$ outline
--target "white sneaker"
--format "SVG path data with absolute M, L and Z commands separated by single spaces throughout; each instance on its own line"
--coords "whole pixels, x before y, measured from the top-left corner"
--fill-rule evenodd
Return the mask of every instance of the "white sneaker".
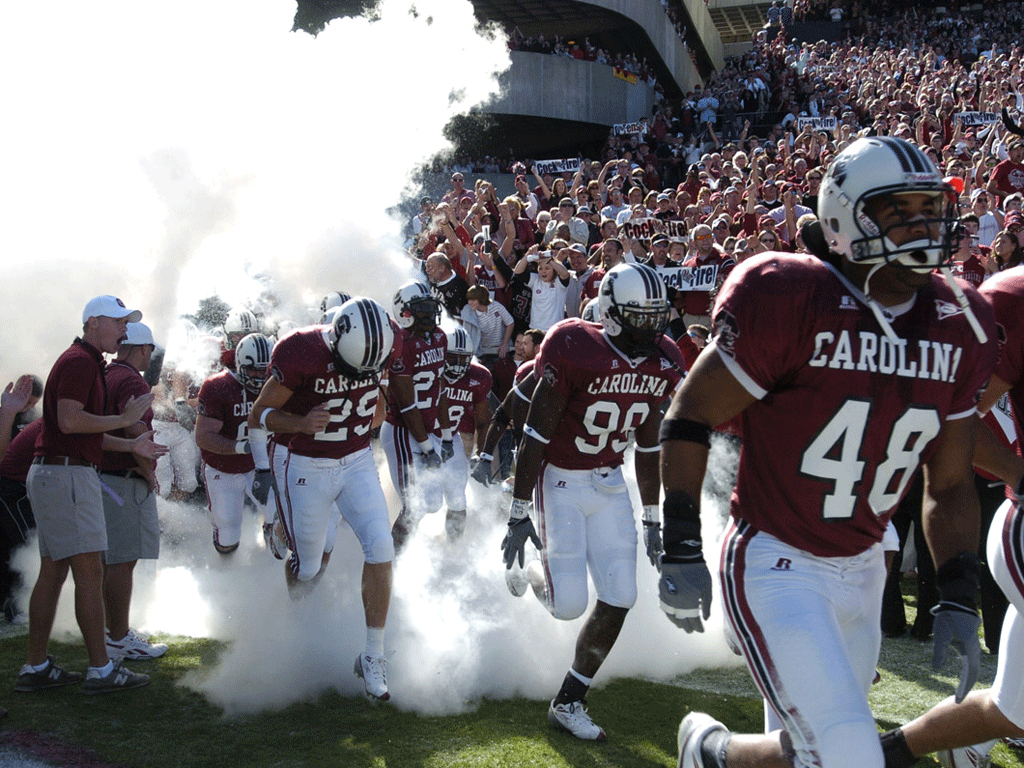
M 602 741 L 606 740 L 605 732 L 593 722 L 583 705 L 583 702 L 579 701 L 556 705 L 553 699 L 549 708 L 548 719 L 550 724 L 559 729 L 564 730 L 581 739 L 588 740 Z
M 701 750 L 705 737 L 714 730 L 727 730 L 723 724 L 705 713 L 697 712 L 692 712 L 683 719 L 680 725 L 677 739 L 679 759 L 678 768 L 704 768 Z
M 364 681 L 365 692 L 368 699 L 372 701 L 387 701 L 390 697 L 386 676 L 386 657 L 370 655 L 365 653 L 357 656 L 354 666 L 354 673 Z
M 991 762 L 990 751 L 997 740 L 992 740 L 981 744 L 952 749 L 942 750 L 936 753 L 936 758 L 944 768 L 988 768 Z
M 149 643 L 145 636 L 141 636 L 129 627 L 128 633 L 121 639 L 114 642 L 108 631 L 106 635 L 106 648 L 108 656 L 113 660 L 147 660 L 159 658 L 167 652 L 168 646 L 163 643 Z

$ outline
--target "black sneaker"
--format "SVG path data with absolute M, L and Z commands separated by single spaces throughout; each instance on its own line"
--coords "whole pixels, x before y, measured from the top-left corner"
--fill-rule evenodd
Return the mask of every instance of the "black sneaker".
M 149 675 L 133 672 L 124 667 L 121 661 L 116 661 L 109 675 L 103 676 L 87 677 L 82 688 L 85 694 L 98 694 L 131 689 L 147 685 L 150 681 Z
M 23 666 L 16 682 L 15 690 L 19 692 L 29 692 L 65 686 L 81 682 L 83 675 L 77 672 L 69 672 L 55 664 L 54 658 L 51 654 L 47 659 L 47 665 L 42 671 L 36 672 L 28 665 Z

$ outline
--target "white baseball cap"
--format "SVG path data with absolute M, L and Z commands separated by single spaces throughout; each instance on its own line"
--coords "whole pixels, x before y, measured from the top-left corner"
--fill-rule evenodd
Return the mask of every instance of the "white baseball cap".
M 154 340 L 151 329 L 146 324 L 135 322 L 128 322 L 126 330 L 126 339 L 121 343 L 128 345 L 152 345 L 157 348 L 159 347 Z
M 102 295 L 94 298 L 88 302 L 83 311 L 82 322 L 86 323 L 90 317 L 109 317 L 115 319 L 127 318 L 130 323 L 138 323 L 142 318 L 142 312 L 138 310 L 129 310 L 119 298 L 109 295 Z

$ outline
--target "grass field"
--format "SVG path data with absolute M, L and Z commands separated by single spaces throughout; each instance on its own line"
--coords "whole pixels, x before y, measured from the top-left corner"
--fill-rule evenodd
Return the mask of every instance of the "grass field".
M 699 670 L 668 684 L 632 678 L 616 679 L 596 689 L 591 697 L 590 713 L 609 733 L 605 744 L 584 743 L 547 727 L 545 700 L 481 700 L 470 713 L 439 717 L 422 716 L 387 705 L 373 706 L 360 697 L 326 693 L 313 700 L 254 715 L 229 716 L 195 691 L 179 683 L 185 675 L 212 669 L 224 645 L 203 639 L 169 638 L 172 650 L 162 659 L 135 666 L 154 675 L 149 689 L 102 697 L 85 697 L 72 688 L 31 695 L 10 693 L 0 697 L 11 713 L 0 736 L 0 746 L 13 746 L 54 766 L 128 766 L 144 768 L 248 766 L 274 768 L 306 766 L 351 766 L 355 768 L 390 766 L 547 766 L 615 767 L 675 766 L 675 733 L 681 716 L 693 709 L 708 711 L 738 731 L 757 732 L 762 726 L 762 706 L 743 668 Z M 870 696 L 881 727 L 887 728 L 908 719 L 949 694 L 954 679 L 933 676 L 928 668 L 930 646 L 908 638 L 885 641 L 880 664 L 882 679 Z M 20 635 L 0 639 L 0 680 L 13 682 L 25 656 L 27 637 Z M 83 668 L 86 661 L 82 645 L 53 643 L 53 651 L 72 668 Z M 1000 744 L 993 752 L 993 764 L 1006 768 L 1024 768 L 1019 754 Z M 992 681 L 994 658 L 983 657 L 982 684 Z

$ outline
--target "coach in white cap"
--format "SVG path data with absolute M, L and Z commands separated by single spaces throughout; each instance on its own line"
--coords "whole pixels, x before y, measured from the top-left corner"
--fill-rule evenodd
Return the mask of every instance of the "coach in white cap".
M 78 683 L 84 675 L 62 669 L 46 652 L 61 590 L 70 569 L 75 583 L 76 615 L 90 662 L 83 688 L 86 693 L 102 693 L 145 685 L 150 678 L 123 669 L 109 660 L 104 638 L 103 565 L 100 555 L 108 548 L 100 482 L 97 472 L 104 449 L 129 451 L 144 459 L 154 459 L 164 451 L 143 435 L 130 440 L 103 434 L 135 425 L 152 403 L 152 394 L 130 399 L 119 415 L 105 415 L 104 353 L 113 354 L 127 338 L 127 322 L 141 320 L 141 311 L 128 309 L 120 299 L 107 295 L 89 300 L 82 314 L 83 332 L 57 360 L 49 373 L 43 396 L 43 425 L 27 480 L 27 491 L 37 521 L 41 566 L 29 603 L 29 642 L 27 663 L 22 667 L 14 689 L 29 692 Z

